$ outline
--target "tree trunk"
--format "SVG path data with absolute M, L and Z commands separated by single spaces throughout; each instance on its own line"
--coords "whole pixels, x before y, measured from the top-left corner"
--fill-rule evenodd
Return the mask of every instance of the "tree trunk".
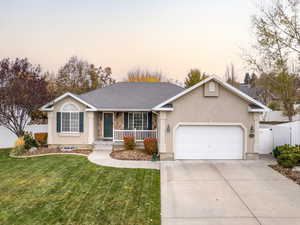
M 24 136 L 25 133 L 24 130 L 18 130 L 20 131 L 16 132 L 16 134 L 18 138 Z

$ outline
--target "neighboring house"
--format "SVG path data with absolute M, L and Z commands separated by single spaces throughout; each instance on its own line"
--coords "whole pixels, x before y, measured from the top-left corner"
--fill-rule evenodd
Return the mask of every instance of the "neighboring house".
M 91 148 L 93 144 L 106 140 L 111 140 L 114 145 L 122 143 L 124 135 L 134 135 L 137 141 L 142 141 L 146 137 L 157 137 L 159 145 L 159 152 L 162 160 L 167 159 L 241 159 L 252 158 L 258 152 L 259 120 L 260 114 L 269 110 L 266 106 L 216 77 L 210 77 L 188 89 L 184 89 L 171 83 L 118 83 L 80 95 L 67 93 L 42 107 L 41 110 L 48 112 L 48 145 L 53 146 L 60 146 L 67 145 Z
M 266 88 L 254 86 L 251 86 L 251 84 L 240 84 L 237 88 L 244 93 L 248 95 L 258 101 L 266 105 L 268 105 L 271 103 L 278 103 L 279 106 L 280 104 L 279 99 L 267 90 Z

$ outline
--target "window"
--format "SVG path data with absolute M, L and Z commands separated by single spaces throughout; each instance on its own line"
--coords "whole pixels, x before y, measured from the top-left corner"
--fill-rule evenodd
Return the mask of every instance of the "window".
M 79 132 L 79 122 L 80 118 L 79 114 L 78 109 L 74 104 L 68 104 L 70 103 L 66 104 L 62 107 L 61 120 L 61 131 L 64 132 L 68 132 L 72 133 Z
M 208 90 L 209 88 L 209 92 L 215 92 L 216 90 L 215 83 L 214 82 L 210 82 L 209 85 Z
M 147 130 L 148 128 L 148 117 L 147 112 L 131 112 L 133 113 L 128 113 L 128 126 L 129 130 L 137 129 L 138 130 Z

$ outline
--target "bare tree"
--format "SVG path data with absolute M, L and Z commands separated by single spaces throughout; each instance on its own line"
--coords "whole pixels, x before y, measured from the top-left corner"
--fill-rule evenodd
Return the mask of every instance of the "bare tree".
M 41 76 L 41 70 L 40 66 L 34 66 L 26 59 L 17 59 L 13 60 L 7 59 L 0 60 L 0 125 L 5 127 L 15 134 L 19 137 L 23 135 L 25 127 L 30 120 L 30 115 L 42 105 L 49 101 L 51 97 L 48 91 L 45 77 Z
M 79 57 L 74 56 L 69 59 L 67 63 L 59 69 L 57 79 L 56 77 L 55 86 L 57 95 L 60 95 L 68 91 L 74 93 L 79 94 L 84 93 L 113 83 L 116 81 L 112 77 L 112 71 L 110 67 L 105 67 L 104 69 L 100 66 L 98 67 L 92 64 L 90 64 L 86 61 L 78 58 Z
M 228 83 L 232 85 L 233 86 L 237 86 L 240 84 L 237 81 L 235 70 L 234 64 L 231 63 L 230 65 L 226 67 L 225 76 L 227 84 Z
M 244 54 L 244 59 L 253 69 L 261 74 L 261 78 L 259 78 L 259 84 L 268 89 L 269 92 L 275 94 L 281 101 L 284 107 L 284 112 L 291 120 L 293 115 L 296 113 L 294 109 L 294 104 L 297 98 L 297 80 L 299 69 L 295 67 L 300 64 L 294 62 L 300 60 L 300 35 L 299 12 L 299 0 L 273 0 L 258 6 L 259 12 L 252 19 L 253 28 L 256 36 L 256 44 L 253 46 L 254 54 Z

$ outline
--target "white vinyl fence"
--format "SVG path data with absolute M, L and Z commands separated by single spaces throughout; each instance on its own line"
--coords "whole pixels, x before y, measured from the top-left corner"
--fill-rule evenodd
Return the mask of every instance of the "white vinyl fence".
M 260 128 L 259 135 L 260 133 L 259 140 L 259 154 L 269 154 L 273 149 L 273 144 L 274 146 L 273 140 L 273 136 L 272 129 L 268 128 Z
M 3 148 L 9 148 L 13 147 L 16 140 L 17 140 L 17 136 L 11 132 L 6 128 L 2 126 L 0 126 L 0 149 Z M 32 133 L 32 134 L 41 132 L 43 133 L 47 133 L 48 131 L 48 126 L 46 125 L 28 125 L 25 130 Z
M 280 146 L 286 144 L 294 145 L 298 144 L 299 146 L 300 142 L 300 121 L 295 121 L 297 122 L 293 122 L 276 125 L 270 126 L 269 128 L 265 127 L 264 128 L 260 128 L 260 134 L 259 141 L 260 145 L 259 152 L 261 154 L 267 154 L 271 152 L 276 146 Z

